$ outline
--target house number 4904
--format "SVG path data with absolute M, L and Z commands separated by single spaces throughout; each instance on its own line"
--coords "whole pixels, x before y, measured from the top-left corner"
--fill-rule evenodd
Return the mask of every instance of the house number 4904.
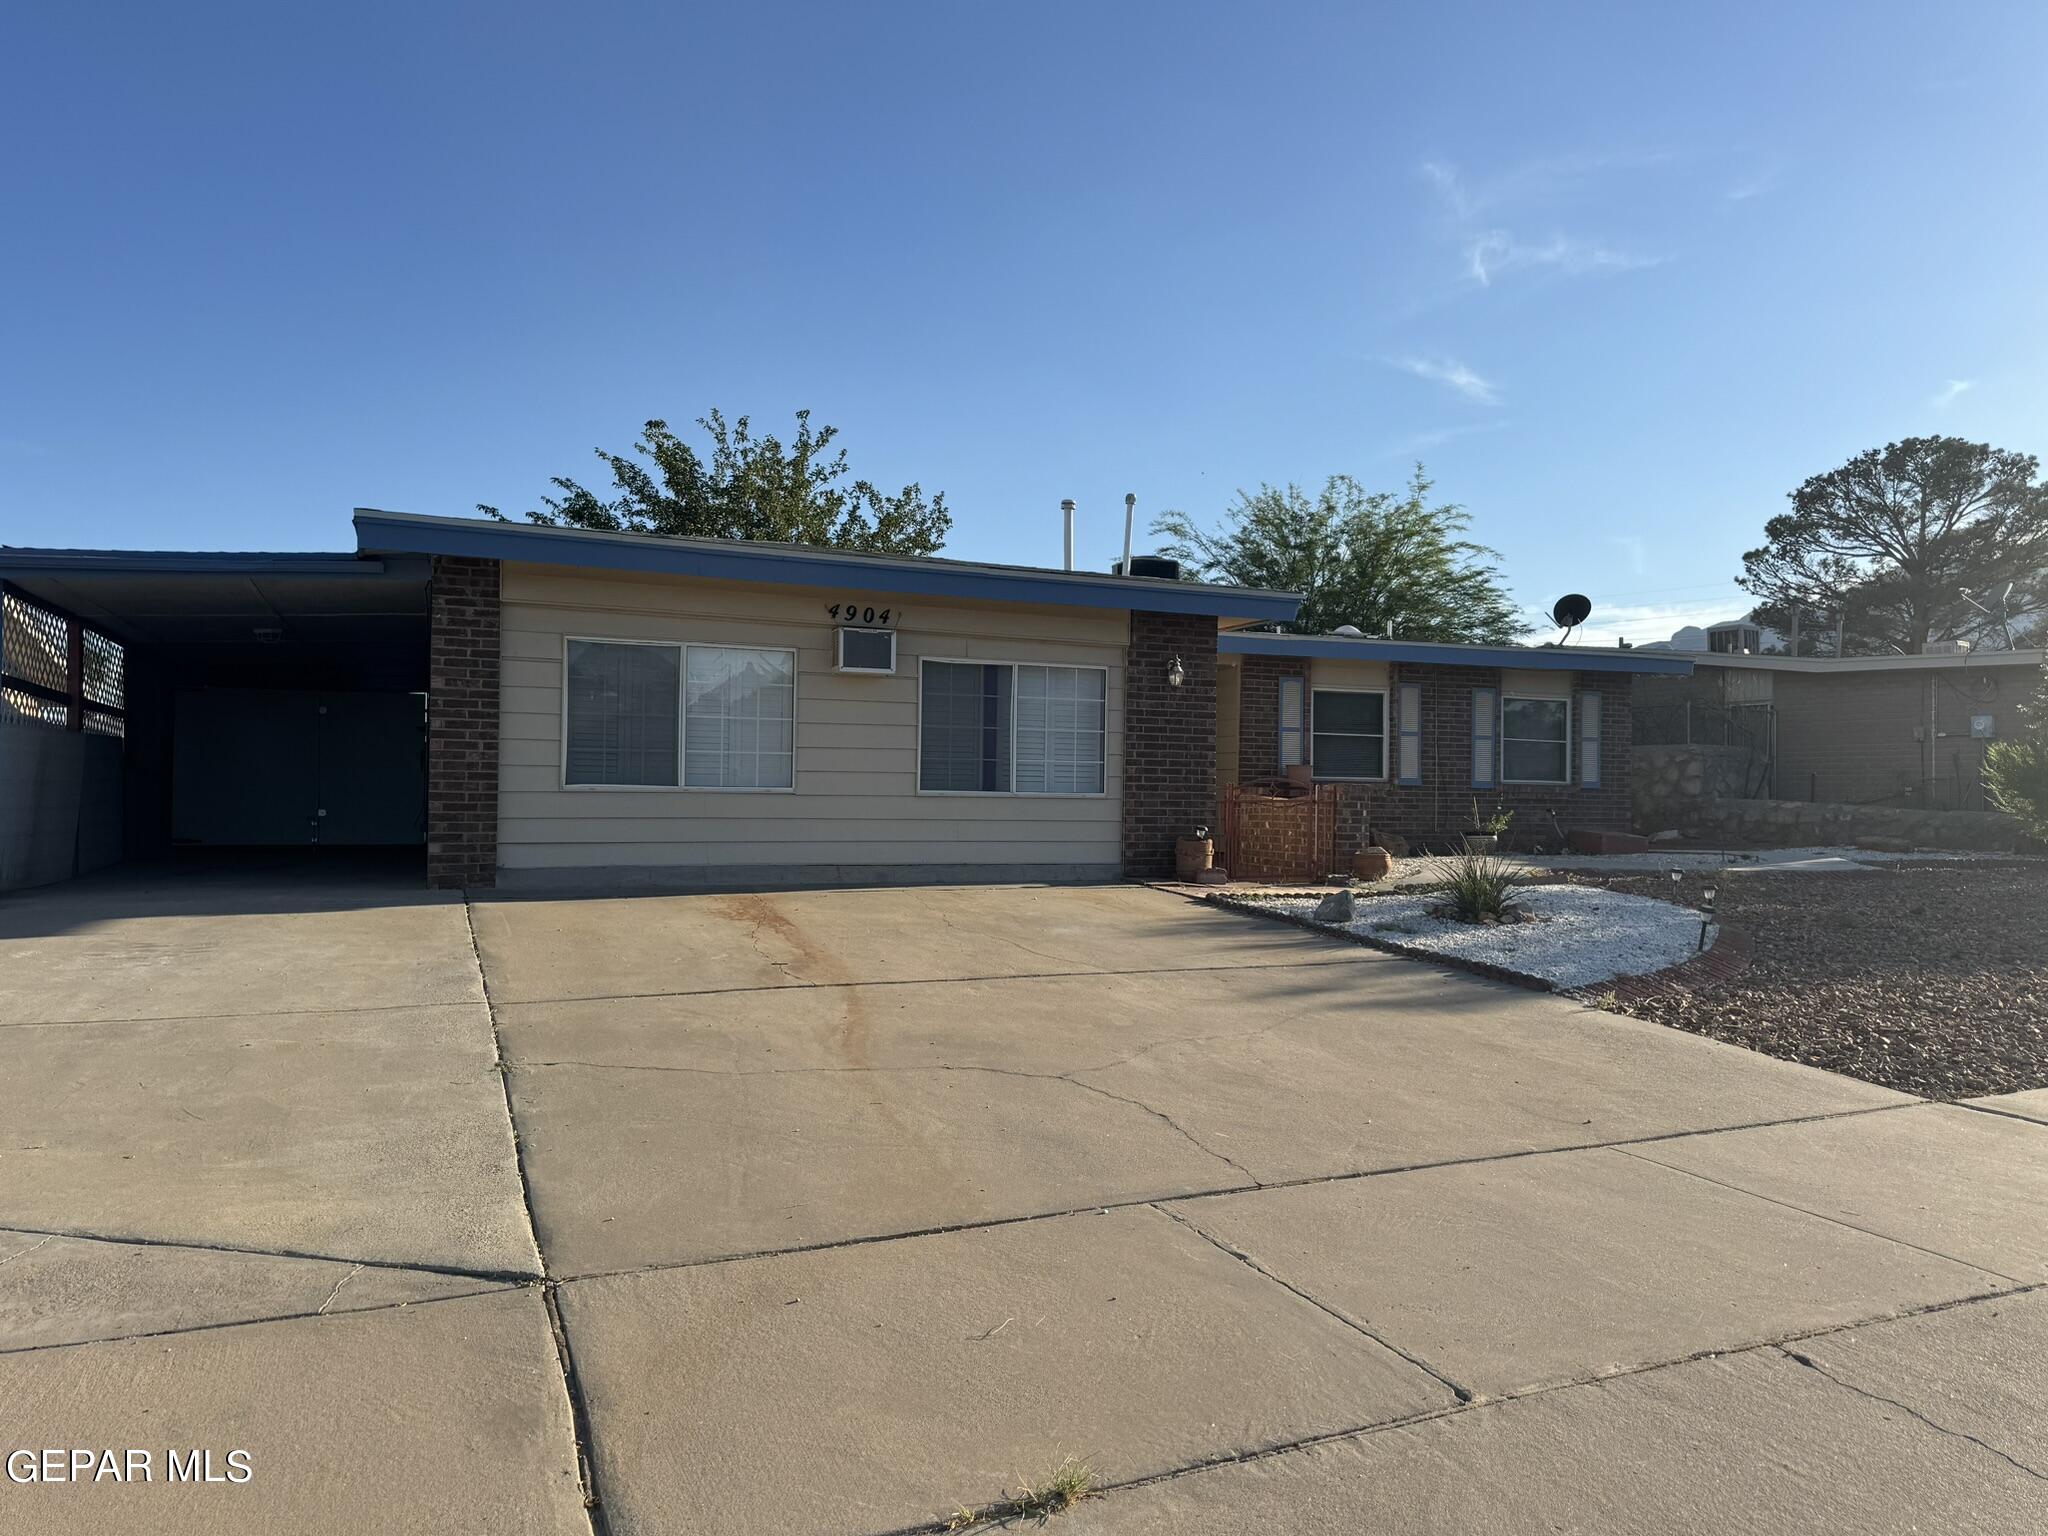
M 864 606 L 853 602 L 831 604 L 826 611 L 836 621 L 848 623 L 873 624 L 889 624 L 892 610 L 887 607 Z

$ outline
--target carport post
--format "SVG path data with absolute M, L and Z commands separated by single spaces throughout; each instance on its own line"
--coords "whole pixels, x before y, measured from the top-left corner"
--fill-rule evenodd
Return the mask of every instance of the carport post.
M 66 730 L 76 733 L 83 731 L 84 671 L 84 627 L 79 619 L 67 616 L 65 620 L 66 630 Z

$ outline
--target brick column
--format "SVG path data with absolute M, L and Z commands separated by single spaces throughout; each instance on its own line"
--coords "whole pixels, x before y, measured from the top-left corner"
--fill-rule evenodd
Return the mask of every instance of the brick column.
M 433 561 L 430 595 L 430 686 L 428 709 L 427 882 L 431 888 L 493 887 L 497 865 L 500 680 L 500 564 L 496 560 L 437 556 Z
M 1215 618 L 1133 611 L 1124 682 L 1122 816 L 1122 849 L 1125 874 L 1146 879 L 1173 873 L 1175 838 L 1191 834 L 1197 825 L 1213 825 L 1217 816 L 1217 628 Z M 1177 655 L 1186 673 L 1182 687 L 1174 688 L 1168 679 L 1169 664 Z

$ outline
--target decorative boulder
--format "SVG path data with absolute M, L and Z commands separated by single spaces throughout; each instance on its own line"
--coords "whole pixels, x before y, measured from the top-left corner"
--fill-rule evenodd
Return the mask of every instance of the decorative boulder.
M 1354 877 L 1367 881 L 1375 881 L 1385 878 L 1392 870 L 1392 858 L 1388 850 L 1381 847 L 1367 847 L 1358 850 L 1353 856 L 1352 869 Z
M 1321 899 L 1313 914 L 1314 921 L 1340 925 L 1350 923 L 1355 915 L 1355 900 L 1351 890 L 1343 889 L 1332 892 Z

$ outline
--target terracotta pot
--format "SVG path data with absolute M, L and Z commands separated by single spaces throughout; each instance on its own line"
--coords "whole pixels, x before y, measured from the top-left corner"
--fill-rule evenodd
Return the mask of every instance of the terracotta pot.
M 1355 878 L 1368 881 L 1375 881 L 1385 878 L 1392 870 L 1392 859 L 1387 850 L 1374 846 L 1359 849 L 1353 856 L 1352 871 Z
M 1176 840 L 1175 863 L 1177 878 L 1185 883 L 1195 881 L 1201 873 L 1212 866 L 1214 859 L 1214 841 L 1209 838 L 1182 837 Z

